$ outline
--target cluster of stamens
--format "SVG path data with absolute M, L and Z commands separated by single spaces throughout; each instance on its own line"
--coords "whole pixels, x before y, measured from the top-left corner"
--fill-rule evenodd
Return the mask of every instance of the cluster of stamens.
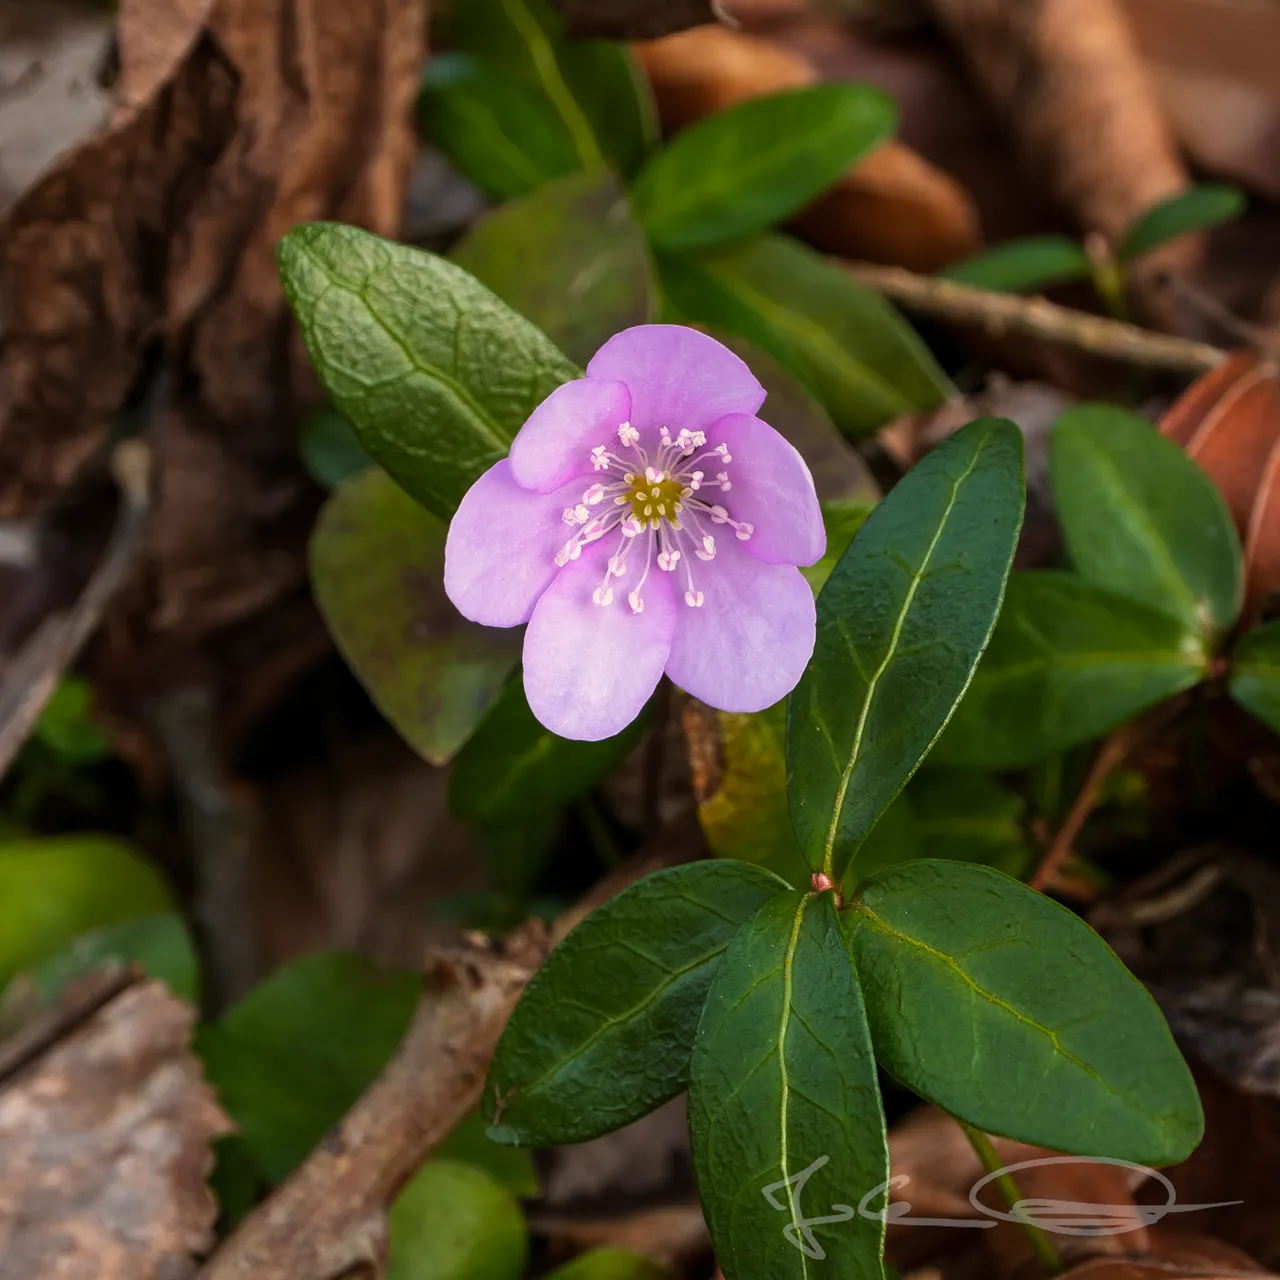
M 644 612 L 642 591 L 654 560 L 660 571 L 685 575 L 684 602 L 690 607 L 702 607 L 705 595 L 695 587 L 691 557 L 707 563 L 716 558 L 716 541 L 706 524 L 731 528 L 738 539 L 746 542 L 754 532 L 752 524 L 733 520 L 723 506 L 700 495 L 708 489 L 728 493 L 732 487 L 727 468 L 733 457 L 724 443 L 698 454 L 708 444 L 705 432 L 682 429 L 673 439 L 667 427 L 660 428 L 659 448 L 652 459 L 640 445 L 640 432 L 626 421 L 616 429 L 622 456 L 601 444 L 590 451 L 594 471 L 607 474 L 584 491 L 580 503 L 564 509 L 562 519 L 576 531 L 554 557 L 558 567 L 578 558 L 583 547 L 615 532 L 621 534 L 615 552 L 609 559 L 603 582 L 593 592 L 593 601 L 604 608 L 614 601 L 613 581 L 623 579 L 641 553 L 632 549 L 643 543 L 643 568 L 626 598 L 634 614 Z

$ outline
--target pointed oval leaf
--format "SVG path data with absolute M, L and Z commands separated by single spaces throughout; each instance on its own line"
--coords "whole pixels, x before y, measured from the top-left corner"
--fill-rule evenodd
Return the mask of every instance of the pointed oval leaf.
M 1014 240 L 984 251 L 951 266 L 939 273 L 944 278 L 1004 293 L 1034 292 L 1054 285 L 1088 278 L 1091 272 L 1090 260 L 1080 244 L 1066 236 L 1049 235 Z
M 1110 1157 L 1158 1166 L 1177 1162 L 1189 1155 L 1202 1137 L 1203 1119 L 1196 1086 L 1156 1003 L 1096 933 L 1070 911 L 1000 872 L 975 865 L 924 860 L 884 872 L 864 883 L 845 918 L 878 1058 L 891 1074 L 943 1110 L 986 1132 L 1069 1153 Z
M 1157 204 L 1136 219 L 1125 232 L 1116 254 L 1120 263 L 1128 262 L 1181 235 L 1207 229 L 1235 219 L 1244 211 L 1247 203 L 1243 192 L 1231 186 L 1219 184 L 1198 184 Z
M 1211 637 L 1225 632 L 1234 622 L 1241 604 L 1242 576 L 1240 543 L 1225 502 L 1209 478 L 1180 448 L 1143 419 L 1111 405 L 1091 404 L 1069 409 L 1058 421 L 1051 436 L 1050 463 L 1054 501 L 1071 562 L 1085 580 L 1170 614 Z
M 638 214 L 654 244 L 663 250 L 683 252 L 723 243 L 763 229 L 788 217 L 830 185 L 848 166 L 892 133 L 896 112 L 890 99 L 871 86 L 828 82 L 739 102 L 686 128 L 651 159 L 639 175 L 632 190 Z
M 830 894 L 785 893 L 772 898 L 738 931 L 711 984 L 692 1050 L 689 1125 L 696 1178 L 717 1259 L 727 1280 L 806 1280 L 814 1263 L 825 1260 L 832 1276 L 879 1278 L 885 1223 L 858 1212 L 863 1197 L 871 1214 L 883 1207 L 879 1191 L 890 1177 L 885 1123 L 863 1001 Z
M 995 623 L 1022 521 L 1024 494 L 1022 435 L 1008 420 L 983 419 L 966 426 L 925 457 L 874 509 L 819 594 L 815 655 L 791 698 L 788 722 L 788 789 L 793 822 L 809 866 L 838 880 L 866 835 L 924 758 L 962 697 Z
M 1143 710 L 1198 683 L 1205 676 L 1208 660 L 1202 637 L 1171 616 L 1092 585 L 1075 574 L 1053 571 L 1016 573 L 1010 581 L 999 622 L 963 702 L 938 743 L 934 758 L 940 762 L 994 769 L 1021 768 L 1067 748 L 1099 738 Z
M 1236 646 L 1233 654 L 1228 689 L 1234 700 L 1276 732 L 1280 734 L 1280 620 L 1274 620 L 1247 632 Z
M 672 1280 L 672 1273 L 650 1258 L 627 1250 L 609 1247 L 603 1247 L 586 1251 L 549 1274 L 545 1280 Z
M 316 602 L 343 656 L 380 710 L 411 746 L 432 764 L 444 764 L 458 751 L 496 700 L 520 655 L 520 636 L 516 631 L 481 627 L 462 618 L 443 593 L 444 524 L 409 497 L 386 473 L 374 467 L 341 484 L 322 509 L 310 543 L 310 571 Z
M 287 299 L 297 317 L 313 363 L 334 404 L 352 424 L 363 447 L 419 502 L 446 520 L 475 479 L 507 452 L 512 438 L 536 406 L 558 385 L 579 375 L 579 370 L 538 330 L 460 268 L 432 254 L 390 242 L 348 225 L 313 223 L 296 227 L 280 241 L 278 256 Z
M 476 221 L 450 257 L 519 313 L 536 323 L 570 358 L 583 365 L 617 331 L 649 321 L 656 306 L 656 287 L 646 242 L 616 177 L 605 170 L 552 181 L 521 199 L 510 202 Z
M 937 406 L 954 394 L 954 388 L 918 335 L 888 302 L 799 242 L 785 235 L 771 235 L 694 259 L 661 255 L 658 264 L 663 286 L 681 313 L 691 321 L 720 327 L 751 340 L 782 362 L 816 395 L 846 436 L 865 435 L 899 415 Z
M 373 465 L 372 460 L 360 444 L 350 423 L 332 407 L 314 411 L 305 419 L 300 430 L 299 443 L 303 460 L 312 477 L 325 489 L 332 489 Z
M 690 1048 L 708 986 L 717 964 L 738 927 L 786 884 L 765 870 L 733 861 L 702 861 L 660 871 L 631 886 L 592 913 L 559 944 L 528 985 L 499 1042 L 486 1083 L 484 1106 L 494 1140 L 525 1146 L 544 1147 L 591 1140 L 640 1118 L 687 1087 Z

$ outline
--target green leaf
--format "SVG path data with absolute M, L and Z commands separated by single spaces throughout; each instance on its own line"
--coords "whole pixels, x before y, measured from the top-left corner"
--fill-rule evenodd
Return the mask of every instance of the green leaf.
M 1014 240 L 984 251 L 951 266 L 939 273 L 942 278 L 1005 293 L 1029 293 L 1055 285 L 1089 278 L 1092 270 L 1089 258 L 1080 244 L 1065 236 L 1047 235 Z
M 1194 685 L 1205 676 L 1207 660 L 1202 639 L 1174 618 L 1094 586 L 1067 572 L 1039 571 L 1013 575 L 993 638 L 963 701 L 935 750 L 936 761 L 993 769 L 1020 768 L 1076 745 L 1096 739 L 1148 707 Z
M 738 927 L 767 899 L 786 885 L 770 873 L 742 863 L 710 860 L 682 865 L 645 877 L 593 912 L 559 944 L 529 983 L 498 1044 L 485 1090 L 485 1115 L 491 1119 L 490 1137 L 505 1143 L 542 1147 L 590 1140 L 640 1118 L 687 1087 L 690 1045 L 714 969 Z
M 109 964 L 137 964 L 149 978 L 165 982 L 180 999 L 194 1005 L 200 1003 L 198 961 L 189 931 L 181 918 L 173 914 L 157 914 L 118 922 L 96 929 L 77 938 L 67 950 L 45 961 L 33 969 L 30 975 L 34 988 L 43 1002 L 54 1003 L 68 984 Z
M 1216 184 L 1198 184 L 1157 204 L 1136 219 L 1124 233 L 1116 255 L 1120 263 L 1128 262 L 1181 235 L 1203 230 L 1234 220 L 1244 211 L 1247 202 L 1243 193 L 1235 187 Z
M 341 484 L 321 512 L 310 543 L 310 571 L 316 602 L 339 648 L 377 706 L 410 745 L 432 764 L 444 764 L 458 751 L 499 696 L 519 656 L 520 634 L 514 630 L 486 628 L 463 619 L 445 596 L 443 587 L 444 523 L 418 505 L 380 469 L 373 467 Z
M 820 592 L 853 539 L 862 528 L 876 503 L 849 499 L 823 501 L 821 507 L 827 539 L 827 548 L 821 560 L 810 566 L 801 567 L 801 572 L 816 594 Z
M 427 136 L 464 175 L 494 199 L 505 200 L 525 195 L 544 183 L 578 170 L 582 164 L 571 133 L 544 97 L 492 66 L 465 54 L 436 54 L 429 60 L 418 102 L 418 117 Z
M 1029 865 L 1030 853 L 1023 824 L 1026 807 L 1024 799 L 1001 783 L 995 776 L 970 769 L 941 770 L 930 768 L 917 773 L 904 794 L 909 796 L 921 852 L 925 855 L 991 866 L 1013 876 L 1020 877 Z
M 1227 505 L 1210 479 L 1178 446 L 1141 418 L 1110 405 L 1092 404 L 1071 408 L 1058 420 L 1051 437 L 1050 466 L 1054 499 L 1071 562 L 1085 580 L 1163 611 L 1211 637 L 1232 627 L 1240 607 L 1242 586 L 1241 549 Z
M 1117 1158 L 1157 1166 L 1181 1162 L 1199 1142 L 1204 1124 L 1195 1085 L 1155 1002 L 1099 937 L 1077 915 L 989 867 L 923 860 L 882 873 L 865 884 L 845 917 L 878 1058 L 888 1072 L 941 1109 L 986 1132 L 1069 1153 Z
M 549 1274 L 544 1280 L 672 1280 L 672 1273 L 646 1256 L 621 1249 L 605 1247 L 586 1251 Z
M 872 86 L 829 82 L 742 101 L 682 129 L 669 144 L 650 159 L 637 178 L 633 190 L 637 213 L 655 245 L 663 250 L 682 252 L 721 244 L 764 229 L 788 217 L 817 196 L 854 162 L 893 133 L 896 114 L 892 101 Z
M 995 623 L 1021 525 L 1024 499 L 1022 436 L 1012 422 L 985 418 L 967 425 L 927 455 L 872 512 L 819 595 L 816 645 L 812 661 L 791 697 L 788 726 L 788 786 L 793 823 L 810 868 L 839 879 L 859 845 L 929 751 L 964 693 Z
M 72 766 L 95 764 L 112 756 L 110 741 L 92 719 L 93 691 L 86 681 L 73 675 L 66 675 L 59 680 L 43 709 L 32 731 L 32 738 L 47 747 L 61 760 Z
M 540 1186 L 531 1154 L 526 1150 L 493 1142 L 486 1135 L 486 1124 L 478 1107 L 468 1114 L 435 1149 L 434 1158 L 463 1162 L 483 1170 L 496 1179 L 516 1197 L 532 1197 L 539 1193 Z
M 1274 620 L 1248 631 L 1236 645 L 1232 658 L 1228 689 L 1234 700 L 1276 732 L 1280 734 L 1280 620 Z
M 410 1021 L 418 1000 L 420 983 L 416 975 L 384 971 L 362 957 L 335 953 L 312 954 L 281 968 L 225 1014 L 219 1022 L 199 1029 L 196 1046 L 221 1101 L 269 1181 L 281 1182 L 355 1102 L 390 1059 Z
M 955 391 L 917 334 L 884 299 L 792 238 L 773 234 L 694 259 L 677 259 L 665 254 L 658 259 L 662 285 L 680 312 L 695 322 L 719 327 L 751 340 L 778 359 L 814 393 L 846 436 L 866 435 L 901 414 L 938 406 Z
M 94 835 L 78 835 L 0 842 L 0 991 L 19 972 L 62 952 L 81 934 L 110 924 L 173 910 L 173 900 L 161 876 L 130 846 L 116 838 Z
M 832 1277 L 880 1277 L 885 1224 L 857 1213 L 860 1201 L 890 1179 L 885 1123 L 862 997 L 830 894 L 785 893 L 773 897 L 737 932 L 711 985 L 693 1047 L 689 1096 L 689 1126 L 695 1172 L 715 1254 L 727 1280 L 804 1278 L 810 1275 L 810 1258 L 827 1262 Z M 881 1209 L 880 1195 L 871 1195 L 871 1213 Z
M 558 736 L 537 721 L 528 705 L 521 681 L 510 682 L 454 762 L 448 793 L 450 811 L 461 821 L 490 826 L 517 822 L 558 807 L 580 795 L 622 763 L 640 739 L 647 718 L 645 712 L 615 736 L 598 741 L 569 740 Z
M 372 460 L 360 444 L 350 423 L 338 412 L 330 408 L 314 411 L 304 420 L 300 434 L 300 449 L 304 463 L 314 479 L 325 488 L 332 489 L 371 466 Z
M 521 315 L 533 321 L 575 361 L 582 365 L 617 331 L 649 321 L 656 306 L 656 286 L 645 240 L 618 180 L 609 172 L 577 174 L 546 185 L 522 199 L 511 202 L 479 219 L 451 254 L 452 258 Z
M 655 116 L 647 81 L 627 47 L 619 42 L 566 40 L 561 18 L 545 0 L 468 0 L 452 9 L 451 31 L 456 48 L 477 57 L 536 96 L 557 117 L 572 143 L 580 169 L 594 169 L 609 163 L 629 177 L 639 169 L 656 136 Z
M 387 1280 L 521 1280 L 529 1248 L 524 1217 L 511 1192 L 484 1170 L 454 1160 L 434 1159 L 423 1166 L 398 1195 L 388 1214 Z
M 286 295 L 297 317 L 313 363 L 334 404 L 352 424 L 363 447 L 420 503 L 447 520 L 472 482 L 507 453 L 512 438 L 535 407 L 556 387 L 580 373 L 539 330 L 514 312 L 460 268 L 432 254 L 386 241 L 353 227 L 312 222 L 292 229 L 279 244 L 279 259 Z

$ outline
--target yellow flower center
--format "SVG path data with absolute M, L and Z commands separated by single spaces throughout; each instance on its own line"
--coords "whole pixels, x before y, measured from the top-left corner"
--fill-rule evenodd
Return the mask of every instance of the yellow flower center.
M 643 476 L 635 476 L 635 482 L 626 495 L 635 518 L 655 528 L 664 519 L 678 527 L 678 515 L 682 508 L 681 498 L 684 486 L 680 480 L 668 478 L 655 482 L 650 482 Z

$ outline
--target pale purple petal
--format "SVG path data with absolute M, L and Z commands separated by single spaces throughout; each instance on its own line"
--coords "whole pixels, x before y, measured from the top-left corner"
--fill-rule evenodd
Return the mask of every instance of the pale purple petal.
M 711 706 L 730 712 L 754 712 L 775 704 L 797 684 L 812 653 L 815 641 L 816 614 L 813 593 L 798 569 L 791 566 L 766 564 L 749 556 L 734 539 L 718 539 L 716 560 L 694 568 L 696 588 L 704 594 L 704 605 L 698 609 L 678 604 L 676 631 L 666 669 L 673 683 Z
M 733 487 L 720 500 L 733 519 L 754 525 L 754 534 L 743 546 L 756 559 L 773 564 L 810 565 L 822 558 L 826 548 L 826 535 L 812 477 L 801 455 L 781 434 L 760 419 L 747 415 L 730 415 L 707 429 L 708 445 L 728 444 L 732 463 L 725 467 Z
M 617 598 L 607 607 L 594 604 L 591 596 L 604 578 L 607 558 L 615 549 L 611 538 L 587 548 L 577 561 L 569 562 L 537 604 L 525 634 L 523 663 L 526 697 L 535 716 L 544 725 L 562 737 L 593 741 L 609 737 L 624 729 L 641 710 L 659 682 L 670 649 L 677 608 L 667 575 L 651 573 L 643 591 L 644 612 L 634 615 L 625 598 L 627 581 L 617 587 Z
M 589 377 L 562 384 L 533 411 L 514 439 L 509 456 L 512 474 L 518 485 L 547 494 L 573 479 L 592 472 L 591 449 L 601 443 L 617 448 L 617 428 L 628 420 L 631 410 L 631 397 L 625 384 L 603 378 Z
M 519 486 L 511 476 L 508 460 L 502 459 L 480 477 L 463 498 L 449 526 L 445 550 L 444 585 L 448 597 L 463 616 L 480 624 L 506 628 L 528 621 L 537 600 L 558 572 L 553 558 L 574 532 L 562 520 L 563 509 L 580 501 L 582 484 L 576 481 L 557 494 L 537 494 Z
M 693 329 L 676 325 L 643 325 L 622 331 L 602 346 L 587 366 L 588 378 L 606 378 L 625 382 L 631 391 L 631 424 L 646 434 L 666 425 L 674 436 L 682 427 L 697 431 L 729 413 L 753 414 L 764 401 L 765 391 L 740 358 L 714 339 Z

